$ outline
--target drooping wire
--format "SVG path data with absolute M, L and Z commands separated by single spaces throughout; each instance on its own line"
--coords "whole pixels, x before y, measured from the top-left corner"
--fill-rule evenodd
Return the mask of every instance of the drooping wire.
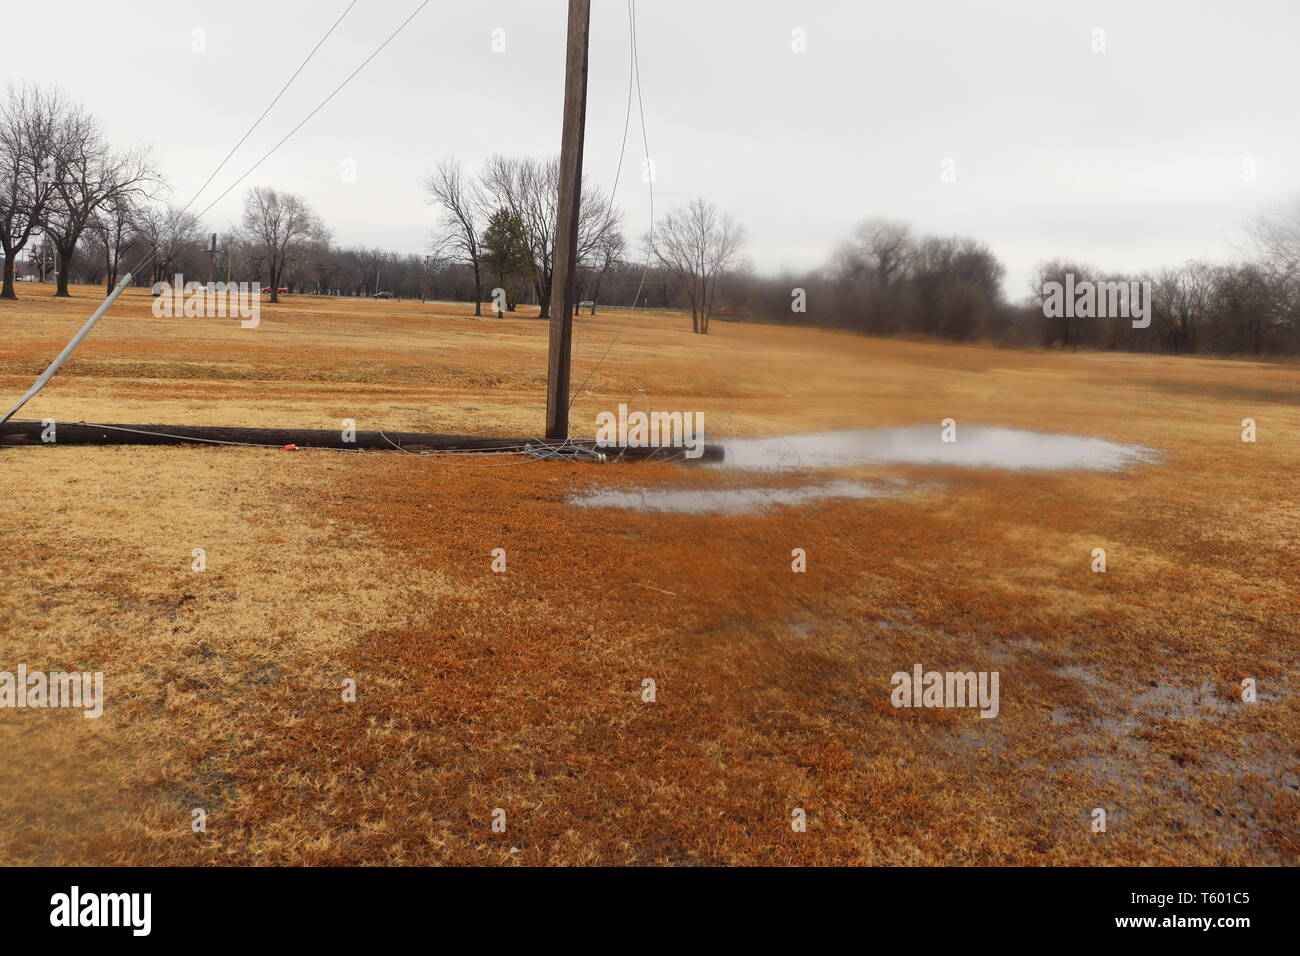
M 431 0 L 423 0 L 407 18 L 401 22 L 395 30 L 306 116 L 260 158 L 201 211 L 194 216 L 196 220 L 200 219 L 219 202 L 258 168 L 300 129 L 322 109 L 392 41 L 428 4 Z M 155 246 L 154 250 L 131 271 L 135 272 L 147 265 L 158 253 L 159 249 Z
M 628 66 L 628 85 L 625 112 L 625 120 L 620 145 L 619 154 L 605 218 L 606 225 L 612 224 L 612 217 L 625 154 L 633 99 L 634 81 L 633 63 L 632 0 L 627 0 L 629 53 Z M 583 327 L 575 322 L 573 352 L 578 352 L 581 344 Z M 570 399 L 569 409 L 579 392 L 575 391 Z
M 627 137 L 630 124 L 630 118 L 633 94 L 634 35 L 632 27 L 633 19 L 632 0 L 627 0 L 629 23 L 629 63 L 628 88 L 625 111 L 625 121 L 621 141 L 618 161 L 611 191 L 607 217 L 612 214 L 626 149 Z
M 182 208 L 178 215 L 179 219 L 198 198 L 240 147 L 261 123 L 320 48 L 356 4 L 357 0 L 352 0 L 340 15 L 329 28 L 312 49 L 264 110 L 190 199 Z
M 644 107 L 639 69 L 635 0 L 628 0 L 630 61 L 629 66 L 629 108 L 628 113 L 630 117 L 631 90 L 634 77 L 643 141 L 643 159 L 647 164 L 651 163 L 646 130 Z M 632 304 L 633 311 L 644 287 L 652 255 L 654 226 L 654 183 L 653 166 L 646 165 L 649 200 L 649 212 L 650 228 L 647 238 L 646 257 L 640 279 Z M 626 329 L 631 313 L 624 316 L 624 320 L 598 360 L 581 384 L 571 394 L 568 407 L 570 411 L 579 396 L 601 366 Z M 621 148 L 619 164 L 620 172 L 623 157 Z M 626 124 L 625 120 L 624 147 L 626 142 Z M 614 198 L 611 194 L 611 207 Z
M 133 276 L 157 256 L 159 250 L 156 244 L 146 257 L 139 261 L 134 268 L 128 269 L 123 280 L 88 320 L 23 397 L 0 419 L 0 423 L 10 420 L 28 401 L 41 391 L 82 338 L 87 335 L 122 289 L 126 277 Z M 178 214 L 178 218 L 183 217 L 189 208 L 273 108 L 325 41 L 334 31 L 357 1 L 351 0 L 348 6 L 324 34 L 277 93 L 273 99 Z

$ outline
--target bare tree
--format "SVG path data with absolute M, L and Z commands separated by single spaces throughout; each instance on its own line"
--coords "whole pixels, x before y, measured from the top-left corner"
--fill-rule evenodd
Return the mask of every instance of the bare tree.
M 1067 286 L 1092 281 L 1097 271 L 1094 267 L 1065 259 L 1058 258 L 1041 262 L 1036 266 L 1030 289 L 1037 313 L 1043 315 L 1042 326 L 1042 345 L 1049 349 L 1058 342 L 1063 350 L 1069 348 L 1077 351 L 1083 339 L 1084 318 L 1076 316 L 1073 308 L 1063 308 L 1061 315 L 1048 318 L 1044 313 L 1045 289 L 1050 282 L 1063 289 Z
M 379 283 L 386 257 L 385 251 L 378 247 L 357 246 L 343 250 L 341 255 L 353 278 L 354 287 L 364 296 L 380 291 Z
M 141 210 L 139 205 L 131 194 L 123 193 L 109 199 L 97 209 L 91 218 L 89 227 L 98 239 L 104 255 L 105 279 L 105 296 L 109 294 L 117 282 L 123 257 L 136 233 Z
M 56 296 L 67 297 L 72 265 L 80 239 L 98 209 L 115 200 L 143 198 L 159 180 L 146 150 L 116 151 L 109 145 L 96 120 L 79 106 L 67 108 L 61 119 L 58 138 L 61 157 L 47 215 L 47 227 L 59 256 Z
M 623 234 L 616 229 L 610 229 L 605 232 L 594 249 L 589 262 L 584 265 L 588 278 L 590 291 L 589 298 L 591 302 L 589 315 L 596 316 L 601 285 L 607 272 L 622 260 L 626 245 Z M 575 302 L 575 315 L 578 307 Z
M 882 288 L 892 287 L 906 277 L 916 254 L 916 244 L 912 237 L 910 227 L 905 223 L 879 218 L 868 218 L 856 227 L 851 239 L 837 250 L 834 270 L 839 278 L 845 280 L 866 280 Z
M 155 251 L 150 270 L 150 284 L 173 274 L 182 263 L 193 258 L 191 254 L 201 246 L 203 229 L 196 215 L 171 205 L 153 205 L 142 208 L 135 216 L 136 232 L 147 248 Z
M 1268 278 L 1276 296 L 1275 309 L 1282 321 L 1300 326 L 1300 196 L 1290 203 L 1256 219 L 1248 228 L 1257 261 Z
M 998 302 L 1004 269 L 990 249 L 976 240 L 959 237 L 927 237 L 914 244 L 908 267 L 911 305 L 919 313 L 914 322 L 924 332 L 962 341 L 987 331 Z
M 1215 336 L 1217 349 L 1224 352 L 1249 351 L 1257 356 L 1262 353 L 1266 339 L 1285 323 L 1285 316 L 1280 313 L 1277 286 L 1258 263 L 1239 263 L 1219 268 L 1216 273 L 1212 312 L 1217 320 L 1212 332 Z
M 506 207 L 520 226 L 532 263 L 532 277 L 540 309 L 539 317 L 548 319 L 553 271 L 555 212 L 558 194 L 558 162 L 554 163 L 554 170 L 546 168 L 552 165 L 527 158 L 517 159 L 494 154 L 486 163 L 482 178 L 486 189 L 490 191 L 496 204 Z
M 495 155 L 488 160 L 481 179 L 496 205 L 506 207 L 522 226 L 525 241 L 533 261 L 533 279 L 540 308 L 539 318 L 548 318 L 552 295 L 559 180 L 559 158 L 543 160 Z M 577 244 L 578 261 L 590 258 L 609 233 L 618 229 L 622 218 L 621 211 L 613 206 L 607 193 L 584 178 L 581 187 Z
M 443 211 L 439 232 L 434 236 L 433 247 L 434 252 L 465 264 L 473 270 L 475 288 L 474 315 L 480 317 L 482 296 L 480 223 L 484 206 L 481 190 L 477 183 L 465 177 L 459 159 L 447 157 L 440 161 L 435 171 L 425 178 L 424 187 L 430 202 L 439 205 Z
M 1152 287 L 1152 317 L 1163 338 L 1167 349 L 1175 354 L 1190 353 L 1196 351 L 1198 327 L 1202 320 L 1209 318 L 1214 297 L 1215 269 L 1205 262 L 1190 261 L 1181 267 L 1161 269 Z
M 62 119 L 69 107 L 60 90 L 28 85 L 17 86 L 10 84 L 0 105 L 0 249 L 4 255 L 3 286 L 0 297 L 15 299 L 14 274 L 19 253 L 42 225 L 60 173 L 61 152 L 59 138 Z
M 646 241 L 657 261 L 683 285 L 691 306 L 693 332 L 707 334 L 720 278 L 735 263 L 744 241 L 744 231 L 730 214 L 720 214 L 714 204 L 702 198 L 697 198 L 671 212 L 663 218 Z
M 1248 229 L 1258 257 L 1274 274 L 1288 281 L 1300 280 L 1300 197 L 1288 205 L 1257 218 Z
M 305 260 L 310 275 L 314 276 L 317 294 L 327 294 L 332 285 L 331 278 L 342 269 L 342 263 L 327 241 L 321 240 L 309 243 Z
M 300 244 L 325 239 L 327 234 L 322 223 L 302 198 L 294 194 L 277 192 L 274 188 L 258 186 L 252 189 L 246 194 L 242 223 L 244 237 L 264 255 L 270 282 L 270 302 L 278 302 L 279 283 L 290 256 L 296 254 Z

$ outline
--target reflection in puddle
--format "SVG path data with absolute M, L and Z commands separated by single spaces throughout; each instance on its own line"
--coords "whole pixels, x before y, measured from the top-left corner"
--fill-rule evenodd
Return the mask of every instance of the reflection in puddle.
M 1069 469 L 1112 470 L 1157 460 L 1156 453 L 1140 446 L 1121 444 L 1095 438 L 988 427 L 958 427 L 955 443 L 942 443 L 940 427 L 923 426 L 902 428 L 836 431 L 769 438 L 724 441 L 725 459 L 719 467 L 744 469 L 783 470 L 887 464 L 942 465 L 1020 469 Z
M 760 512 L 772 506 L 797 505 L 825 499 L 859 499 L 897 496 L 902 493 L 906 483 L 899 481 L 875 484 L 844 480 L 821 485 L 792 488 L 732 488 L 710 489 L 689 488 L 629 491 L 606 489 L 569 497 L 568 504 L 590 508 L 609 507 L 648 512 L 692 514 L 746 514 Z

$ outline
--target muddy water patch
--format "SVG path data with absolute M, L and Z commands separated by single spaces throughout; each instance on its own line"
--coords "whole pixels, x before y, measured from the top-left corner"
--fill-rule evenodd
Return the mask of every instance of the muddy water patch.
M 965 426 L 956 428 L 955 441 L 944 442 L 942 428 L 927 426 L 897 428 L 835 431 L 754 439 L 738 439 L 721 442 L 726 456 L 720 468 L 778 471 L 894 464 L 930 465 L 1027 470 L 1075 469 L 1111 471 L 1159 460 L 1158 453 L 1148 448 L 1081 436 L 1032 432 L 1005 428 Z

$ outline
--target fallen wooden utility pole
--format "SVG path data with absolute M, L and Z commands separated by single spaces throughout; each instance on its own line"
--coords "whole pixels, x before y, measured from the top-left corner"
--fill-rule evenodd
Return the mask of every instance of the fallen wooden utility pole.
M 683 447 L 599 447 L 592 441 L 547 442 L 530 436 L 481 436 L 435 433 L 357 430 L 346 434 L 341 430 L 140 424 L 111 424 L 55 422 L 51 443 L 47 425 L 41 421 L 11 420 L 0 426 L 0 445 L 102 445 L 121 444 L 144 445 L 174 445 L 190 443 L 253 445 L 279 447 L 388 450 L 478 452 L 523 452 L 529 445 L 535 450 L 574 448 L 603 453 L 610 459 L 678 461 L 685 457 Z M 714 462 L 724 459 L 721 445 L 703 446 L 693 461 Z

